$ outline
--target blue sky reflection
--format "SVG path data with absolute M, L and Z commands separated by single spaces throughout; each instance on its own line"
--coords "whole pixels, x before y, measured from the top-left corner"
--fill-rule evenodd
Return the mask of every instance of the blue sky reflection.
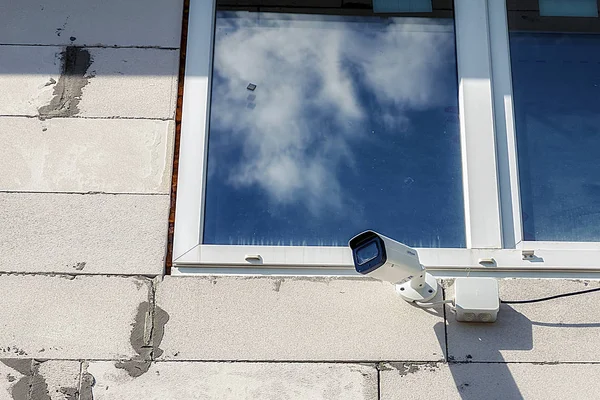
M 511 53 L 522 208 L 523 232 L 525 240 L 566 241 L 600 241 L 600 35 L 545 33 L 521 33 L 515 32 L 510 34 Z
M 345 246 L 351 236 L 364 229 L 375 229 L 413 246 L 426 247 L 461 247 L 465 246 L 453 21 L 448 19 L 423 19 L 301 15 L 219 11 L 217 20 L 211 108 L 204 244 L 323 245 Z M 257 85 L 253 91 L 248 89 L 249 84 Z

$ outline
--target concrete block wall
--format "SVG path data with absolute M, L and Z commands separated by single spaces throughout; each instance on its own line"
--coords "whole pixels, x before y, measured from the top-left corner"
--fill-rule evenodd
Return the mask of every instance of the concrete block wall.
M 600 393 L 600 355 L 598 314 L 593 305 L 600 299 L 600 293 L 563 299 L 558 302 L 503 307 L 496 324 L 457 324 L 449 307 L 424 310 L 399 300 L 392 286 L 363 278 L 251 277 L 180 277 L 164 276 L 182 9 L 182 1 L 162 0 L 39 0 L 6 3 L 0 15 L 0 137 L 4 138 L 0 168 L 0 400 L 183 399 L 434 399 L 590 398 L 589 394 Z M 594 282 L 554 280 L 501 281 L 502 299 L 528 298 L 599 286 Z M 445 281 L 445 298 L 452 296 L 452 281 Z
M 424 310 L 404 302 L 396 296 L 392 285 L 364 279 L 335 278 L 157 277 L 124 276 L 16 274 L 0 276 L 0 293 L 4 293 L 0 316 L 0 399 L 243 399 L 423 399 L 436 398 L 451 399 L 584 398 L 600 391 L 600 382 L 594 378 L 600 371 L 600 347 L 596 339 L 600 328 L 594 306 L 600 299 L 600 292 L 545 304 L 502 305 L 496 324 L 457 324 L 449 306 Z M 540 280 L 504 280 L 500 282 L 502 299 L 520 299 L 526 289 L 533 296 L 600 287 L 598 282 Z M 444 281 L 446 296 L 452 295 L 452 281 Z
M 3 6 L 0 16 L 0 132 L 3 141 L 0 171 L 0 272 L 46 272 L 88 274 L 159 275 L 163 273 L 165 261 L 176 103 L 183 2 L 167 0 L 138 1 L 90 0 L 71 2 L 40 0 L 29 2 L 9 2 Z

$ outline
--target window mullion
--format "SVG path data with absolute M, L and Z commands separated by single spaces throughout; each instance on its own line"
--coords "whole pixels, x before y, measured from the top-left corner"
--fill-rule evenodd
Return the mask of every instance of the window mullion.
M 493 113 L 492 76 L 489 35 L 488 9 L 486 0 L 455 0 L 455 16 L 458 66 L 460 122 L 465 212 L 466 240 L 467 248 L 502 248 L 501 220 L 499 196 L 494 121 Z
M 489 1 L 489 18 L 494 100 L 498 161 L 498 168 L 500 180 L 500 194 L 502 214 L 503 239 L 504 247 L 513 249 L 522 239 L 521 212 L 518 172 L 518 163 L 516 151 L 516 140 L 514 118 L 511 72 L 506 5 L 505 1 Z

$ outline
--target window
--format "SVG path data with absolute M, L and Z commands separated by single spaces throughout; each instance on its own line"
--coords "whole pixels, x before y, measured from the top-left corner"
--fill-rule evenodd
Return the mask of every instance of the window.
M 465 247 L 458 111 L 458 93 L 453 22 L 451 18 L 422 18 L 275 13 L 217 10 L 214 47 L 203 243 L 224 245 L 309 246 L 346 246 L 349 239 L 367 226 L 416 247 Z
M 552 17 L 532 17 L 526 14 L 509 13 L 510 47 L 522 214 L 523 240 L 539 241 L 600 242 L 600 36 L 600 23 L 596 8 L 592 18 L 567 18 L 555 14 L 562 12 L 569 16 L 575 7 L 568 7 L 571 3 L 562 2 Z M 595 0 L 590 5 L 596 7 Z
M 595 196 L 594 143 L 595 71 L 576 65 L 558 78 L 549 70 L 535 72 L 522 58 L 551 61 L 581 57 L 593 64 L 593 31 L 598 17 L 572 17 L 590 11 L 587 2 L 567 17 L 552 15 L 562 12 L 557 0 L 533 7 L 532 2 L 482 0 L 458 1 L 372 1 L 305 3 L 285 0 L 263 4 L 258 0 L 241 3 L 225 0 L 191 0 L 188 40 L 174 246 L 174 273 L 355 274 L 347 241 L 362 230 L 373 229 L 418 249 L 422 263 L 438 276 L 484 275 L 593 277 L 600 269 L 593 260 L 600 254 L 594 208 L 600 197 Z M 568 36 L 576 20 L 585 22 L 587 36 Z M 588 140 L 565 141 L 568 128 Z M 530 21 L 544 21 L 554 27 L 552 31 Z M 577 189 L 575 198 L 567 199 L 569 188 Z M 575 219 L 571 206 L 582 207 Z M 578 88 L 578 97 L 563 98 Z M 549 186 L 558 195 L 546 197 Z M 524 256 L 523 250 L 534 250 L 534 256 Z M 554 131 L 547 139 L 547 123 Z M 571 178 L 567 188 L 561 177 Z

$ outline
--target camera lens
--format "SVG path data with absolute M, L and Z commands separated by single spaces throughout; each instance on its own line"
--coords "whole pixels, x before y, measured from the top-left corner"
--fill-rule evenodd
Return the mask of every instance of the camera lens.
M 356 258 L 358 265 L 362 265 L 372 260 L 378 256 L 379 250 L 376 242 L 372 241 L 356 250 Z

